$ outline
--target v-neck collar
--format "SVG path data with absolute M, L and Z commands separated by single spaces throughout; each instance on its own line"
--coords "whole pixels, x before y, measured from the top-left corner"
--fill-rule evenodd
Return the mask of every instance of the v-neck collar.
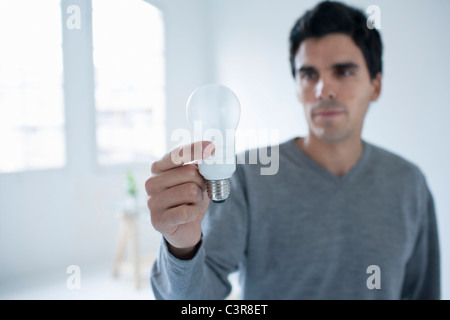
M 330 172 L 314 160 L 301 149 L 296 143 L 296 139 L 301 137 L 294 137 L 289 142 L 291 143 L 294 150 L 295 156 L 300 158 L 300 160 L 316 173 L 326 180 L 338 184 L 342 184 L 353 179 L 364 167 L 370 157 L 371 147 L 366 141 L 362 139 L 363 145 L 363 153 L 355 164 L 346 174 L 342 176 L 338 176 Z

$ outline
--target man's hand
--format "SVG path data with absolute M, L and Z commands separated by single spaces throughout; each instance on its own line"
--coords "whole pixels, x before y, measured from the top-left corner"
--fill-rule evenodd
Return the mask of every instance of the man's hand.
M 156 230 L 160 232 L 166 240 L 170 251 L 173 255 L 181 259 L 191 259 L 195 253 L 195 247 L 201 239 L 201 222 L 208 209 L 210 201 L 206 189 L 206 183 L 203 177 L 199 172 L 197 165 L 189 162 L 209 157 L 213 152 L 214 146 L 211 142 L 199 141 L 192 144 L 176 148 L 157 161 L 152 164 L 151 171 L 153 175 L 146 181 L 145 186 L 148 196 L 147 205 L 150 211 L 152 224 Z

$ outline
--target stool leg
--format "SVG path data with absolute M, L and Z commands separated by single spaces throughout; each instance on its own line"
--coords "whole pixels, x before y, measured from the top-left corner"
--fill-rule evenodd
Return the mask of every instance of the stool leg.
M 113 276 L 118 278 L 120 266 L 123 260 L 124 253 L 125 251 L 128 233 L 128 223 L 122 218 L 119 229 L 119 237 L 116 252 L 114 263 L 113 272 Z
M 135 287 L 138 288 L 140 287 L 140 260 L 138 248 L 138 238 L 136 222 L 133 218 L 131 221 L 130 219 L 130 233 L 131 251 L 133 268 L 134 276 Z

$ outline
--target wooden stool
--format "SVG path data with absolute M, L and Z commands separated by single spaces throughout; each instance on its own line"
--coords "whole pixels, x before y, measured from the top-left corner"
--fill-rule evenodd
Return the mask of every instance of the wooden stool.
M 139 255 L 137 226 L 136 222 L 137 218 L 135 214 L 121 211 L 119 214 L 120 222 L 118 243 L 114 262 L 113 273 L 113 277 L 118 277 L 120 270 L 125 269 L 133 273 L 135 287 L 140 288 L 141 281 L 140 276 L 140 268 L 141 260 Z M 124 255 L 127 243 L 129 244 L 131 261 L 124 261 Z

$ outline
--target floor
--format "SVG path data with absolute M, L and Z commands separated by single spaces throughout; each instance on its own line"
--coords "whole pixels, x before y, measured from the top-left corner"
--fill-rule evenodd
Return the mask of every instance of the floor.
M 89 270 L 82 272 L 80 278 L 80 285 L 79 289 L 69 289 L 66 283 L 69 274 L 61 274 L 59 278 L 42 276 L 34 279 L 29 279 L 20 283 L 15 282 L 11 283 L 0 283 L 0 300 L 153 300 L 154 296 L 148 278 L 149 270 L 143 270 L 142 280 L 139 288 L 135 288 L 133 278 L 131 274 L 120 274 L 117 278 L 113 278 L 110 266 L 105 267 L 101 267 L 89 268 Z M 237 275 L 232 275 L 230 279 L 233 285 L 233 290 L 228 299 L 238 299 L 239 290 L 237 283 Z
M 116 279 L 112 275 L 111 268 L 103 268 L 99 267 L 87 272 L 81 273 L 79 288 L 69 289 L 66 283 L 68 274 L 58 277 L 60 279 L 42 276 L 26 283 L 0 284 L 0 299 L 3 300 L 143 300 L 154 299 L 150 284 L 146 279 L 142 279 L 140 288 L 135 288 L 132 276 L 128 274 L 119 275 Z

